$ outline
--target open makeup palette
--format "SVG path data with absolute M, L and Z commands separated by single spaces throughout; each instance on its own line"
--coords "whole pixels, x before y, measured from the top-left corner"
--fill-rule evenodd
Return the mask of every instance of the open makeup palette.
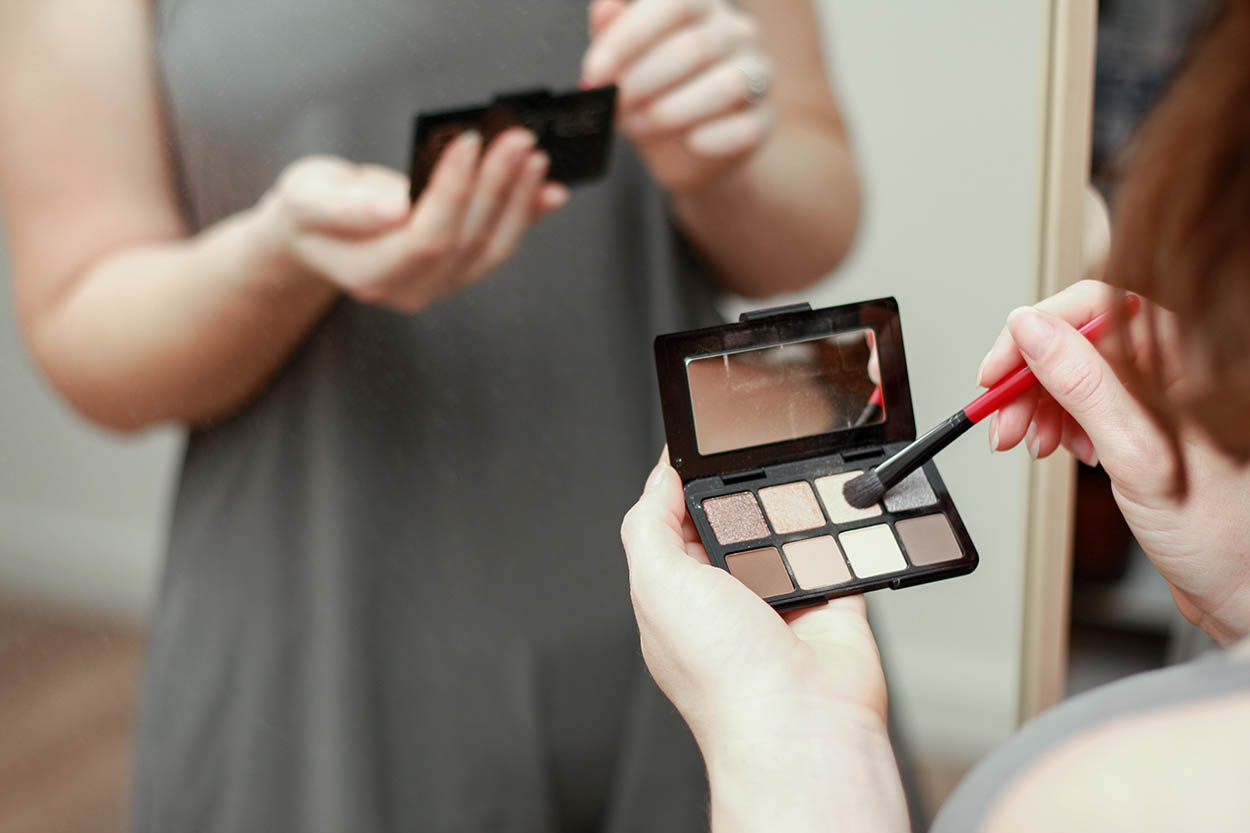
M 655 340 L 655 353 L 671 463 L 682 479 L 688 510 L 713 565 L 725 569 L 777 609 L 798 607 L 831 598 L 887 587 L 895 589 L 965 574 L 977 567 L 978 555 L 933 462 L 929 462 L 886 493 L 881 503 L 865 509 L 852 508 L 843 498 L 843 484 L 915 439 L 915 428 L 897 302 L 887 298 L 813 311 L 807 304 L 743 314 L 739 323 L 663 335 Z

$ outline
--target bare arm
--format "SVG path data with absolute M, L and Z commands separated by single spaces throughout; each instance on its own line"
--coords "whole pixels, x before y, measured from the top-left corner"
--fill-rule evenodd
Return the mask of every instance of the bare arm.
M 33 355 L 52 382 L 83 414 L 107 426 L 126 430 L 164 419 L 205 420 L 229 410 L 250 396 L 281 363 L 330 303 L 335 293 L 325 285 L 271 269 L 253 260 L 252 216 L 235 217 L 188 241 L 174 199 L 165 142 L 159 117 L 151 55 L 149 12 L 142 0 L 52 0 L 38 3 L 0 3 L 0 194 L 5 207 L 20 322 Z M 265 282 L 246 280 L 267 271 Z
M 819 37 L 820 26 L 808 0 L 741 0 L 740 7 L 758 21 L 761 45 L 774 66 L 772 105 L 776 112 L 776 127 L 759 151 L 741 167 L 695 191 L 675 197 L 674 206 L 683 227 L 721 274 L 727 287 L 749 296 L 801 289 L 832 271 L 849 253 L 859 221 L 860 199 L 858 179 L 843 123 L 828 82 Z
M 230 413 L 254 396 L 286 361 L 341 292 L 400 311 L 415 312 L 485 275 L 513 253 L 528 226 L 566 201 L 564 186 L 544 183 L 547 161 L 524 131 L 508 131 L 483 150 L 479 136 L 467 135 L 446 150 L 417 206 L 408 207 L 406 177 L 394 171 L 315 156 L 294 162 L 257 205 L 188 238 L 176 206 L 155 84 L 149 8 L 145 0 L 0 0 L 0 189 L 14 269 L 19 320 L 35 359 L 55 386 L 85 417 L 124 431 L 165 420 L 203 422 Z
M 1165 708 L 1125 718 L 1074 737 L 1036 762 L 1008 788 L 982 827 L 983 833 L 1027 833 L 1062 830 L 1076 833 L 1128 829 L 1145 833 L 1185 830 L 1243 830 L 1250 815 L 1250 799 L 1245 788 L 1250 771 L 1244 755 L 1250 738 L 1250 695 L 1238 694 L 1208 701 Z

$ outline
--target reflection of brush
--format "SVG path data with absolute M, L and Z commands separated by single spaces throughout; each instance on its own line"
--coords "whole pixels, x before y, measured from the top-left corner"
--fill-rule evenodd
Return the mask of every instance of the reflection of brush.
M 883 415 L 883 395 L 881 385 L 877 385 L 874 389 L 867 404 L 859 416 L 855 421 L 852 427 L 859 427 L 879 421 Z
M 847 482 L 842 489 L 846 500 L 852 507 L 865 508 L 878 502 L 887 491 L 934 456 L 975 424 L 1013 401 L 1036 384 L 1036 378 L 1027 365 L 1019 368 L 954 415 L 874 468 Z M 1115 310 L 1108 310 L 1090 320 L 1078 330 L 1091 342 L 1103 334 Z M 1125 316 L 1132 316 L 1140 305 L 1140 299 L 1132 294 L 1125 297 Z

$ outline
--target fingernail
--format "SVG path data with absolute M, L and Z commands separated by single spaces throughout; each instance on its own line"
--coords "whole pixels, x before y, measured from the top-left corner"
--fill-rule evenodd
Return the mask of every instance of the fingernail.
M 979 386 L 984 386 L 982 381 L 985 367 L 989 360 L 992 351 L 986 354 L 978 366 L 976 378 L 976 384 Z
M 989 439 L 990 449 L 992 453 L 998 451 L 998 444 L 999 434 L 998 427 L 999 417 L 997 411 L 990 416 L 989 433 Z
M 626 131 L 640 136 L 644 136 L 654 131 L 655 127 L 655 123 L 648 115 L 641 113 L 637 113 L 629 116 L 626 121 Z
M 1026 433 L 1025 444 L 1028 451 L 1036 460 L 1038 453 L 1040 446 L 1040 442 L 1037 435 L 1036 423 L 1031 423 Z
M 1013 339 L 1025 357 L 1037 359 L 1044 355 L 1054 337 L 1054 325 L 1030 307 L 1023 307 L 1014 311 L 1009 315 L 1007 323 Z
M 1098 458 L 1096 450 L 1090 440 L 1084 436 L 1078 436 L 1078 440 L 1076 444 L 1080 446 L 1079 450 L 1075 454 L 1082 462 L 1091 467 L 1096 467 L 1098 463 Z
M 592 49 L 586 57 L 583 67 L 583 83 L 590 83 L 591 86 L 606 75 L 611 63 L 609 55 L 600 49 Z
M 666 466 L 662 463 L 656 465 L 647 480 L 644 490 L 648 492 L 657 487 L 663 479 Z
M 544 152 L 538 152 L 530 157 L 527 163 L 528 171 L 535 176 L 539 176 L 545 173 L 549 165 L 550 160 L 548 155 Z
M 482 134 L 476 130 L 468 130 L 459 137 L 457 142 L 460 155 L 459 162 L 460 168 L 464 171 L 471 171 L 476 164 L 482 140 Z
M 554 211 L 564 206 L 568 201 L 570 197 L 570 193 L 569 189 L 561 184 L 556 183 L 548 186 L 551 189 L 549 193 L 549 210 Z
M 410 203 L 408 195 L 400 193 L 392 193 L 384 195 L 380 194 L 374 197 L 370 202 L 373 211 L 384 217 L 392 217 L 406 214 L 410 208 Z

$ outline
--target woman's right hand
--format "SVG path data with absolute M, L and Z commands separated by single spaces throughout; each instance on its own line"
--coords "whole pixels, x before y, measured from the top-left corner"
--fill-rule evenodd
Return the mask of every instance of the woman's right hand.
M 1181 439 L 1190 493 L 1183 502 L 1174 497 L 1175 469 L 1167 437 L 1115 373 L 1110 362 L 1074 329 L 1111 306 L 1118 294 L 1105 284 L 1084 280 L 1035 305 L 1014 310 L 981 367 L 979 384 L 992 386 L 1015 368 L 1023 356 L 1041 385 L 997 413 L 990 423 L 991 448 L 1003 451 L 1023 441 L 1032 455 L 1043 459 L 1062 445 L 1088 464 L 1100 462 L 1109 475 L 1116 501 L 1142 548 L 1169 583 L 1180 612 L 1223 644 L 1250 634 L 1250 474 L 1250 469 L 1235 465 L 1194 428 L 1182 425 Z M 1166 314 L 1146 306 L 1141 312 L 1160 313 L 1164 367 L 1177 375 L 1182 362 L 1168 337 L 1175 325 Z M 1137 361 L 1149 354 L 1143 314 L 1130 325 L 1130 346 Z M 1117 336 L 1107 336 L 1103 349 L 1115 350 Z
M 261 201 L 254 215 L 261 262 L 294 266 L 296 271 L 320 278 L 360 301 L 412 314 L 480 279 L 513 255 L 530 226 L 568 201 L 568 191 L 562 184 L 545 182 L 549 162 L 545 154 L 534 149 L 534 135 L 520 128 L 505 131 L 483 151 L 480 134 L 470 131 L 446 147 L 427 186 L 413 207 L 409 205 L 407 176 L 381 166 L 357 165 L 335 157 L 311 156 L 292 163 Z M 273 275 L 288 273 L 283 269 L 261 271 Z

